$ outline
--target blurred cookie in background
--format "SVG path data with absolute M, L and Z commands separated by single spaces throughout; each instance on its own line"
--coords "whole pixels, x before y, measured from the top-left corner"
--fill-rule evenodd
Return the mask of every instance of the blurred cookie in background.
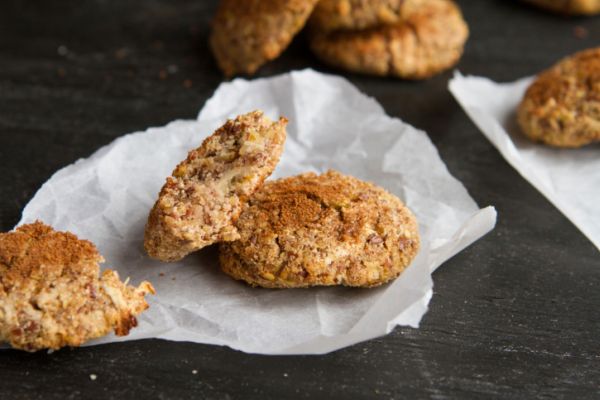
M 404 0 L 320 0 L 309 20 L 310 25 L 322 32 L 327 32 L 339 30 L 352 30 L 369 28 L 385 24 L 389 24 L 397 22 L 401 15 L 401 7 Z
M 338 68 L 354 72 L 382 76 L 393 76 L 408 79 L 425 79 L 450 68 L 459 61 L 469 34 L 469 29 L 458 6 L 452 0 L 405 0 L 401 6 L 399 20 L 393 24 L 375 27 L 362 30 L 327 32 L 311 26 L 310 46 L 315 55 L 325 63 Z
M 221 0 L 213 22 L 209 43 L 220 69 L 228 77 L 238 74 L 252 75 L 265 63 L 278 57 L 287 47 L 295 36 L 304 26 L 318 0 Z
M 518 122 L 524 134 L 531 139 L 556 147 L 578 147 L 600 141 L 600 47 L 582 51 L 563 59 L 549 69 L 539 74 L 535 81 L 529 86 L 518 109 Z
M 600 13 L 600 0 L 523 0 L 528 3 L 551 11 L 568 15 L 594 15 Z

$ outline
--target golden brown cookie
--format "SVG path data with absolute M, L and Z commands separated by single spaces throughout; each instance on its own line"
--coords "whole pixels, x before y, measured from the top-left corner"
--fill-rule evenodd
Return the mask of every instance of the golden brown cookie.
M 239 238 L 234 224 L 247 197 L 251 195 L 273 171 L 282 153 L 286 136 L 285 128 L 288 121 L 283 117 L 275 123 L 263 115 L 262 111 L 255 111 L 229 120 L 212 135 L 205 139 L 200 147 L 191 151 L 186 159 L 177 166 L 161 190 L 157 201 L 151 211 L 145 231 L 144 247 L 151 257 L 165 261 L 177 261 L 192 252 L 219 241 L 230 241 Z
M 56 349 L 66 346 L 78 346 L 88 340 L 103 336 L 114 330 L 117 335 L 127 335 L 130 329 L 137 325 L 136 316 L 148 307 L 144 296 L 155 291 L 150 283 L 144 281 L 136 288 L 120 281 L 117 272 L 106 269 L 100 276 L 98 263 L 104 261 L 93 244 L 67 232 L 58 232 L 40 222 L 21 226 L 12 232 L 0 234 L 0 342 L 8 342 L 15 348 L 31 351 L 43 349 Z
M 527 90 L 518 108 L 518 121 L 523 132 L 532 140 L 558 147 L 577 147 L 600 141 L 600 47 L 579 52 L 560 61 L 552 67 L 540 74 Z
M 323 285 L 340 285 L 360 287 L 377 286 L 397 277 L 412 261 L 420 247 L 417 223 L 413 215 L 398 198 L 377 186 L 334 171 L 330 171 L 321 175 L 310 173 L 266 183 L 247 203 L 237 223 L 240 234 L 239 241 L 220 244 L 220 262 L 222 270 L 233 278 L 244 281 L 251 285 L 269 288 L 293 288 Z
M 383 76 L 394 76 L 409 79 L 422 79 L 434 75 L 455 65 L 461 57 L 468 34 L 468 28 L 457 5 L 450 0 L 406 0 L 402 5 L 400 21 L 396 24 L 358 31 L 342 31 L 330 33 L 312 32 L 310 43 L 312 51 L 324 62 L 333 66 L 355 72 Z
M 545 9 L 563 14 L 572 15 L 592 15 L 600 13 L 600 0 L 524 0 L 527 2 Z
M 318 0 L 221 0 L 220 4 L 213 21 L 211 35 L 209 41 L 212 51 L 220 68 L 227 77 L 237 74 L 253 74 L 263 64 L 279 56 L 305 24 L 309 16 Z
M 353 30 L 370 28 L 382 25 L 392 24 L 398 21 L 401 15 L 401 7 L 404 0 L 321 0 L 317 4 L 309 20 L 309 23 L 313 29 L 317 29 L 321 32 L 328 32 L 340 30 Z

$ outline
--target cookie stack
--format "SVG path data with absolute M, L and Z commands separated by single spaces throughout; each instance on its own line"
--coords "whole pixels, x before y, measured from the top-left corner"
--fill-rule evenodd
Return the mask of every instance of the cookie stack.
M 409 79 L 424 79 L 446 70 L 456 64 L 461 56 L 469 31 L 458 6 L 451 0 L 319 0 L 277 0 L 259 1 L 222 0 L 213 22 L 210 44 L 218 64 L 225 75 L 252 74 L 263 64 L 277 57 L 289 44 L 294 36 L 307 24 L 310 48 L 319 59 L 334 67 L 354 72 L 382 76 L 391 76 Z
M 421 79 L 430 77 L 455 65 L 461 57 L 468 34 L 468 28 L 457 5 L 449 0 L 323 0 L 318 3 L 309 23 L 310 31 L 310 46 L 313 51 L 322 61 L 335 67 L 355 72 L 381 76 L 393 76 L 408 79 Z
M 221 268 L 228 275 L 251 285 L 269 288 L 290 288 L 340 285 L 358 287 L 377 286 L 397 277 L 411 262 L 420 248 L 416 218 L 397 197 L 374 185 L 334 171 L 318 175 L 311 172 L 262 184 L 275 168 L 283 149 L 287 119 L 281 118 L 274 123 L 260 111 L 255 111 L 228 121 L 178 165 L 164 185 L 150 214 L 146 228 L 144 245 L 150 256 L 162 261 L 177 261 L 192 252 L 218 242 Z

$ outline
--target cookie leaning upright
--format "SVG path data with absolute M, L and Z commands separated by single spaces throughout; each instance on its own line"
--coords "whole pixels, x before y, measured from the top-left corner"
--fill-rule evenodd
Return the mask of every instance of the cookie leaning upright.
M 518 121 L 523 132 L 532 140 L 558 147 L 578 147 L 600 141 L 600 47 L 582 51 L 565 58 L 546 71 L 542 72 L 528 88 L 518 109 Z
M 200 147 L 190 152 L 186 159 L 177 166 L 160 191 L 159 197 L 150 213 L 145 232 L 144 246 L 151 257 L 165 261 L 175 261 L 194 251 L 217 242 L 235 240 L 239 236 L 234 224 L 246 200 L 263 182 L 272 173 L 282 153 L 286 136 L 287 120 L 283 117 L 274 123 L 260 111 L 254 111 L 229 120 L 212 135 L 205 139 Z
M 412 213 L 397 197 L 374 185 L 334 171 L 330 171 L 321 175 L 307 173 L 293 177 L 267 182 L 247 203 L 237 223 L 240 234 L 240 240 L 220 244 L 220 263 L 223 271 L 234 278 L 255 286 L 271 288 L 293 288 L 323 285 L 342 285 L 360 287 L 369 287 L 382 284 L 398 276 L 412 261 L 419 249 L 419 237 L 417 223 Z
M 212 24 L 212 30 L 209 41 L 213 53 L 221 70 L 228 77 L 237 74 L 253 74 L 263 64 L 278 57 L 290 43 L 295 35 L 301 30 L 318 0 L 221 0 Z
M 382 76 L 394 76 L 407 79 L 422 79 L 430 77 L 455 65 L 461 57 L 469 32 L 467 25 L 458 6 L 452 0 L 404 0 L 401 5 L 398 20 L 394 24 L 378 26 L 362 30 L 348 31 L 342 30 L 333 32 L 323 31 L 311 24 L 310 46 L 316 56 L 329 65 L 354 72 Z
M 99 263 L 104 261 L 93 244 L 67 232 L 58 232 L 40 222 L 24 225 L 9 233 L 0 233 L 0 342 L 7 342 L 16 348 L 31 351 L 47 348 L 56 349 L 66 346 L 79 346 L 85 341 L 105 335 L 114 330 L 117 335 L 127 335 L 130 329 L 137 325 L 136 316 L 148 307 L 144 296 L 155 291 L 150 283 L 144 281 L 136 288 L 120 281 L 117 273 L 106 269 L 99 278 Z

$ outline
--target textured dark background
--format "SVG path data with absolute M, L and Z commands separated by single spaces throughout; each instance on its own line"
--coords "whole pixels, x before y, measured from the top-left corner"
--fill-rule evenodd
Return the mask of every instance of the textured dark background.
M 506 163 L 459 108 L 446 89 L 449 72 L 425 82 L 411 82 L 347 75 L 360 89 L 379 100 L 389 113 L 427 131 L 450 169 L 481 205 L 495 204 L 500 217 L 495 231 L 445 264 L 434 276 L 435 294 L 420 329 L 398 328 L 390 335 L 323 356 L 277 357 L 249 355 L 221 347 L 150 340 L 36 354 L 0 350 L 0 399 L 37 398 L 278 398 L 496 398 L 600 398 L 600 256 L 592 244 L 562 215 Z M 9 230 L 18 220 L 22 208 L 51 173 L 126 133 L 164 124 L 176 118 L 193 118 L 222 80 L 206 45 L 214 1 L 152 0 L 41 1 L 3 0 L 0 6 L 0 229 Z M 460 2 L 472 33 L 459 68 L 463 72 L 508 81 L 536 73 L 570 52 L 600 44 L 600 18 L 562 18 L 507 0 L 464 0 Z M 301 35 L 281 58 L 261 69 L 260 77 L 308 67 L 332 73 L 310 54 Z

